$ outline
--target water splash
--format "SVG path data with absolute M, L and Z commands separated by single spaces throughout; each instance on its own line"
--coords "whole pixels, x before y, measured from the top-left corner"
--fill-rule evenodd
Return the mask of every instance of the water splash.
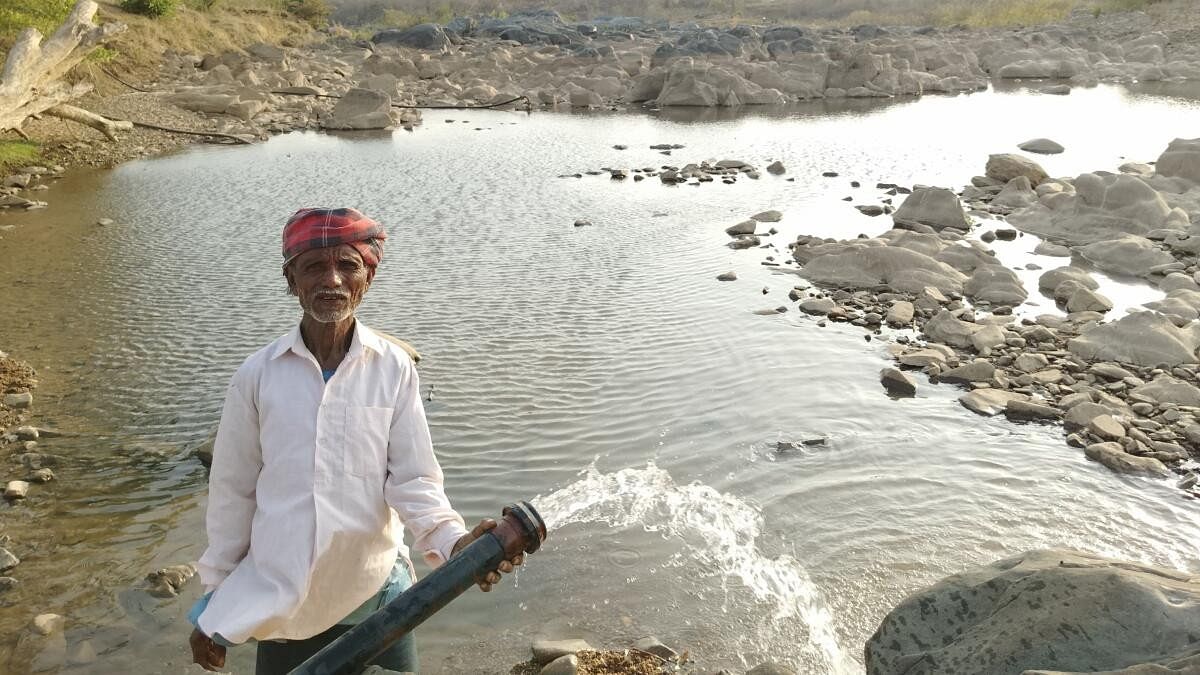
M 756 547 L 763 526 L 761 511 L 743 500 L 699 483 L 678 485 L 666 471 L 651 463 L 640 469 L 631 468 L 605 474 L 590 466 L 581 475 L 581 479 L 549 495 L 533 500 L 551 531 L 571 525 L 599 523 L 615 528 L 637 526 L 683 543 L 685 548 L 678 556 L 687 557 L 719 579 L 721 588 L 728 595 L 727 579 L 736 578 L 752 593 L 756 600 L 773 610 L 768 625 L 778 627 L 798 620 L 806 626 L 811 650 L 823 664 L 823 672 L 838 674 L 862 673 L 862 667 L 839 646 L 830 612 L 804 567 L 788 554 L 769 559 Z M 796 646 L 788 644 L 782 652 L 793 652 Z

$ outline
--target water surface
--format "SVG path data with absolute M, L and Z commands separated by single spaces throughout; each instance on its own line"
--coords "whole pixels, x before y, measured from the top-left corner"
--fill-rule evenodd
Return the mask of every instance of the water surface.
M 800 233 L 845 237 L 883 232 L 891 220 L 862 216 L 851 206 L 885 199 L 876 182 L 960 186 L 982 170 L 988 155 L 1041 135 L 1060 141 L 1068 152 L 1039 160 L 1055 176 L 1153 160 L 1175 136 L 1192 136 L 1200 104 L 1169 94 L 1098 88 L 1060 97 L 1009 91 L 908 101 L 821 104 L 770 113 L 711 111 L 584 115 L 462 111 L 430 114 L 417 132 L 343 137 L 297 133 L 247 148 L 204 148 L 66 179 L 48 194 L 48 211 L 0 216 L 19 227 L 2 235 L 0 346 L 32 361 L 39 371 L 38 409 L 44 423 L 81 432 L 42 444 L 63 459 L 58 480 L 2 512 L 25 583 L 1 598 L 0 631 L 10 642 L 33 614 L 50 610 L 69 616 L 69 644 L 88 640 L 102 658 L 80 672 L 187 672 L 185 611 L 200 590 L 194 581 L 179 599 L 161 602 L 133 589 L 146 571 L 197 558 L 202 550 L 205 471 L 187 454 L 214 430 L 226 381 L 241 360 L 299 319 L 279 271 L 279 231 L 286 216 L 303 205 L 355 205 L 390 227 L 386 257 L 360 314 L 365 323 L 412 341 L 425 356 L 420 375 L 449 496 L 469 521 L 496 514 L 504 503 L 525 497 L 543 505 L 556 529 L 525 570 L 490 594 L 470 592 L 418 631 L 426 672 L 507 672 L 535 637 L 581 637 L 612 647 L 651 633 L 712 668 L 741 668 L 771 657 L 806 673 L 861 672 L 861 646 L 888 609 L 910 592 L 953 572 L 1035 547 L 1066 546 L 1199 572 L 1196 503 L 1184 501 L 1168 482 L 1116 476 L 1064 445 L 1059 429 L 979 418 L 959 407 L 955 388 L 923 385 L 916 400 L 891 401 L 877 383 L 884 347 L 850 326 L 821 327 L 796 311 L 764 318 L 753 311 L 784 305 L 797 276 L 761 263 L 786 259 L 786 244 Z M 556 176 L 603 167 L 647 167 L 723 158 L 785 163 L 787 175 L 691 187 Z M 723 229 L 766 208 L 785 212 L 769 249 L 733 252 Z M 1155 290 L 1115 280 L 1105 288 L 1127 306 L 1156 297 Z M 1007 265 L 1026 261 L 1037 240 L 1023 236 L 1001 250 Z M 820 437 L 827 444 L 780 454 L 775 443 Z M 240 648 L 230 658 L 235 672 L 248 672 L 253 650 Z M 657 143 L 684 144 L 668 158 L 647 147 Z M 1055 311 L 1034 289 L 1032 312 Z M 714 277 L 731 269 L 740 281 L 720 284 Z

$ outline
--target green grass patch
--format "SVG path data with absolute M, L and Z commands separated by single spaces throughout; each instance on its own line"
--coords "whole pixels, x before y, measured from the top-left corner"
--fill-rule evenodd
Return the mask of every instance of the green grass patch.
M 36 144 L 22 141 L 0 141 L 0 175 L 8 171 L 35 163 L 40 157 L 40 149 Z
M 31 26 L 41 31 L 43 35 L 49 35 L 59 26 L 69 13 L 74 4 L 74 0 L 2 0 L 0 4 L 0 50 L 6 52 L 15 41 L 20 32 Z

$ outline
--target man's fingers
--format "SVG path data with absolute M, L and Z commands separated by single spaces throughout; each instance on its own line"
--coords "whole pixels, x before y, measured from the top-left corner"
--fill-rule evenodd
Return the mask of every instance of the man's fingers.
M 501 580 L 501 576 L 496 572 L 490 572 L 486 575 L 485 580 L 486 582 L 492 585 L 498 584 Z
M 473 529 L 471 533 L 473 537 L 478 538 L 488 531 L 497 527 L 497 523 L 494 519 L 486 518 L 479 522 Z
M 514 570 L 512 563 L 506 560 L 499 563 L 498 567 L 499 571 L 503 573 L 510 573 Z
M 490 583 L 484 582 L 480 582 L 479 585 L 480 590 L 484 592 L 490 592 L 492 587 Z
M 523 564 L 523 554 L 518 554 L 510 561 L 513 566 L 519 566 Z

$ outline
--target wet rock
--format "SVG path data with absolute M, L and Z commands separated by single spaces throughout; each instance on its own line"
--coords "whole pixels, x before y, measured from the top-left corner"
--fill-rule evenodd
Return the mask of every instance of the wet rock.
M 901 364 L 912 367 L 923 368 L 935 364 L 941 367 L 945 367 L 950 357 L 946 352 L 935 349 L 931 347 L 906 352 L 901 355 L 898 360 Z
M 1024 400 L 1028 398 L 1023 394 L 991 388 L 985 388 L 972 391 L 962 396 L 958 400 L 960 404 L 975 413 L 986 416 L 994 416 L 1005 411 L 1009 402 L 1013 400 Z
M 28 627 L 19 637 L 10 661 L 10 666 L 16 665 L 19 671 L 35 673 L 49 671 L 57 672 L 66 662 L 67 645 L 64 631 L 66 622 L 65 618 L 59 615 L 46 613 L 36 616 Z
M 633 643 L 632 649 L 652 654 L 666 661 L 673 661 L 678 655 L 674 650 L 663 644 L 657 637 L 649 636 L 640 639 Z
M 776 161 L 767 166 L 767 171 L 773 175 L 781 175 L 786 173 L 786 169 L 781 161 Z
M 800 275 L 816 283 L 838 287 L 871 288 L 886 286 L 901 292 L 917 293 L 927 286 L 938 288 L 943 293 L 960 294 L 966 277 L 953 268 L 922 253 L 901 247 L 883 245 L 881 240 L 860 240 L 855 242 L 820 247 L 820 255 L 811 259 L 801 259 L 805 253 L 799 246 L 793 252 L 797 260 L 805 263 Z
M 1007 402 L 1004 413 L 1009 419 L 1019 421 L 1044 420 L 1057 420 L 1061 415 L 1060 411 L 1051 406 L 1031 401 L 1016 399 Z
M 1052 140 L 1045 138 L 1035 138 L 1017 145 L 1021 150 L 1038 154 L 1058 154 L 1064 152 L 1065 148 L 1060 144 Z
M 1036 372 L 1045 368 L 1050 364 L 1050 359 L 1046 358 L 1044 354 L 1026 352 L 1017 357 L 1013 361 L 1013 368 L 1022 372 Z
M 190 564 L 181 564 L 157 570 L 148 574 L 145 579 L 148 585 L 147 592 L 154 597 L 163 598 L 171 598 L 176 597 L 187 581 L 195 575 L 196 567 Z
M 1095 291 L 1085 288 L 1079 288 L 1071 295 L 1066 304 L 1067 310 L 1071 313 L 1089 311 L 1102 313 L 1110 311 L 1113 307 L 1112 301 Z
M 731 236 L 752 235 L 755 233 L 757 226 L 757 221 L 753 220 L 747 220 L 725 229 L 726 234 Z
M 1191 325 L 1186 328 L 1177 327 L 1168 318 L 1153 312 L 1137 312 L 1129 314 L 1114 322 L 1094 327 L 1068 342 L 1068 348 L 1071 353 L 1087 361 L 1116 361 L 1146 367 L 1152 367 L 1164 364 L 1171 366 L 1197 362 L 1196 350 L 1200 345 L 1200 326 Z
M 856 205 L 854 208 L 858 210 L 862 214 L 873 217 L 883 215 L 884 211 L 883 207 L 878 205 Z
M 989 381 L 995 376 L 995 366 L 988 361 L 980 359 L 938 374 L 938 381 L 959 384 L 968 384 L 972 382 L 984 382 Z
M 1023 231 L 1073 244 L 1083 244 L 1113 239 L 1128 235 L 1144 236 L 1155 230 L 1184 231 L 1188 225 L 1186 212 L 1171 209 L 1162 194 L 1140 178 L 1128 174 L 1086 173 L 1077 177 L 1073 183 L 1074 192 L 1043 196 L 1037 204 L 1009 215 L 1009 222 Z
M 829 298 L 809 298 L 800 302 L 799 309 L 806 314 L 819 315 L 827 315 L 838 307 L 837 303 L 833 300 Z
M 31 407 L 33 402 L 33 398 L 32 393 L 25 392 L 15 393 L 5 395 L 3 401 L 5 406 L 14 409 L 27 409 Z
M 1035 186 L 1046 180 L 1048 176 L 1044 169 L 1034 161 L 1018 154 L 990 154 L 985 171 L 987 177 L 1005 184 L 1021 175 L 1028 179 L 1030 184 Z
M 574 222 L 573 226 L 578 228 L 579 227 L 585 227 L 593 225 L 590 220 L 582 219 L 578 219 Z
M 942 310 L 922 328 L 931 341 L 962 348 L 972 347 L 971 336 L 980 329 L 979 325 L 960 320 L 947 310 Z
M 889 613 L 865 647 L 866 672 L 880 674 L 911 672 L 914 663 L 926 675 L 977 673 L 1075 673 L 1118 670 L 1137 664 L 1148 664 L 1128 673 L 1183 672 L 1150 663 L 1166 663 L 1195 654 L 1195 642 L 1191 638 L 1200 633 L 1200 584 L 1187 573 L 1068 550 L 1048 550 L 1026 553 L 949 577 L 911 595 Z
M 1027 294 L 1018 276 L 1010 269 L 1001 265 L 986 265 L 977 268 L 964 285 L 963 292 L 978 301 L 985 301 L 993 305 L 1010 306 L 1020 305 L 1027 298 Z
M 959 198 L 953 191 L 943 188 L 926 187 L 915 189 L 892 215 L 894 223 L 907 224 L 915 223 L 928 226 L 938 230 L 946 228 L 956 228 L 965 231 L 969 226 Z
M 769 210 L 751 216 L 752 220 L 760 222 L 779 222 L 782 218 L 782 212 L 775 210 Z
M 55 476 L 52 470 L 48 468 L 41 468 L 33 471 L 30 475 L 28 479 L 31 482 L 42 483 L 46 483 L 54 480 Z
M 0 547 L 0 572 L 5 572 L 15 567 L 20 563 L 20 559 L 13 554 L 6 548 Z
M 1048 293 L 1054 293 L 1059 286 L 1066 281 L 1076 281 L 1081 287 L 1094 290 L 1099 287 L 1099 283 L 1080 267 L 1064 266 L 1044 272 L 1039 278 L 1039 290 Z
M 578 671 L 578 657 L 574 654 L 567 654 L 556 659 L 546 665 L 539 671 L 539 675 L 575 675 Z
M 345 93 L 335 106 L 330 117 L 321 123 L 324 128 L 334 130 L 363 130 L 391 128 L 395 123 L 392 117 L 391 99 L 387 93 L 366 89 L 354 88 Z
M 1084 449 L 1087 457 L 1102 464 L 1113 471 L 1120 473 L 1166 477 L 1172 475 L 1169 469 L 1159 460 L 1149 457 L 1136 456 L 1125 452 L 1120 443 L 1108 441 L 1089 445 Z
M 39 439 L 40 433 L 36 427 L 30 426 L 19 426 L 14 429 L 13 432 L 18 441 L 35 441 Z
M 728 244 L 729 247 L 738 250 L 753 248 L 761 245 L 761 240 L 755 236 L 744 236 L 735 239 Z
M 721 274 L 716 277 L 718 281 L 736 281 L 738 277 L 735 271 L 731 271 Z
M 561 657 L 574 654 L 580 651 L 595 651 L 593 647 L 584 640 L 578 639 L 570 639 L 566 640 L 538 640 L 533 642 L 531 646 L 534 660 L 538 665 L 544 665 Z
M 1038 196 L 1027 177 L 1019 176 L 1009 181 L 1001 191 L 992 199 L 991 204 L 1012 209 L 1019 209 L 1027 207 L 1037 202 Z M 996 235 L 999 239 L 1010 240 L 1015 237 L 1016 233 L 1005 230 L 997 230 Z M 1004 232 L 1003 237 L 1000 232 Z
M 1178 177 L 1193 183 L 1200 183 L 1200 139 L 1175 139 L 1168 146 L 1167 150 L 1160 156 L 1155 164 L 1155 168 L 1158 175 L 1168 177 Z
M 13 589 L 20 584 L 19 580 L 12 577 L 0 577 L 0 593 Z
M 1113 409 L 1101 404 L 1090 402 L 1082 402 L 1069 407 L 1064 417 L 1064 427 L 1070 432 L 1088 428 L 1094 418 L 1104 415 L 1110 415 L 1114 413 Z
M 881 383 L 887 391 L 889 395 L 896 397 L 911 397 L 916 395 L 916 382 L 908 375 L 894 368 L 885 368 L 881 370 L 880 379 Z
M 1133 388 L 1130 392 L 1130 397 L 1162 403 L 1169 403 L 1186 406 L 1200 407 L 1200 389 L 1193 385 L 1163 373 L 1150 382 Z
M 1111 416 L 1107 414 L 1102 414 L 1094 417 L 1087 423 L 1087 430 L 1095 436 L 1104 440 L 1116 441 L 1126 436 L 1125 428 Z
M 898 327 L 910 325 L 913 321 L 915 309 L 912 302 L 906 301 L 897 301 L 892 304 L 887 313 L 886 318 L 886 322 L 890 325 Z
M 1176 262 L 1171 254 L 1158 248 L 1154 243 L 1142 236 L 1128 235 L 1117 239 L 1094 242 L 1078 249 L 1080 255 L 1101 270 L 1134 277 L 1147 276 L 1153 272 L 1153 268 L 1160 265 L 1166 265 Z
M 29 483 L 22 480 L 14 480 L 8 482 L 4 491 L 4 498 L 11 500 L 26 499 L 29 488 Z
M 68 655 L 67 659 L 68 665 L 77 666 L 88 666 L 93 664 L 98 660 L 98 655 L 94 646 L 92 640 L 83 640 L 73 647 Z
M 1043 241 L 1038 244 L 1034 250 L 1034 254 L 1057 257 L 1071 257 L 1070 249 L 1065 246 Z

